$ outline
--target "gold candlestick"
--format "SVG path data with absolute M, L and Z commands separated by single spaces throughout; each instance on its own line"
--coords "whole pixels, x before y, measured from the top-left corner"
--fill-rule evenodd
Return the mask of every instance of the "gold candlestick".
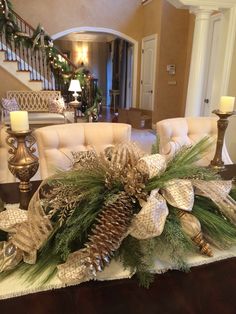
M 215 155 L 213 159 L 210 164 L 211 167 L 216 169 L 219 170 L 226 168 L 222 159 L 222 152 L 224 141 L 225 132 L 229 123 L 228 118 L 234 114 L 236 113 L 233 111 L 224 113 L 219 110 L 215 110 L 211 112 L 214 113 L 219 117 L 219 120 L 217 122 L 218 131 L 216 148 Z
M 37 171 L 39 166 L 38 158 L 32 154 L 35 152 L 35 148 L 32 147 L 35 142 L 36 142 L 34 138 L 31 134 L 33 130 L 19 131 L 13 131 L 8 127 L 7 132 L 9 135 L 6 140 L 7 144 L 10 146 L 9 153 L 13 155 L 9 158 L 8 163 L 8 167 L 12 174 L 20 180 L 19 186 L 20 194 L 20 209 L 27 209 L 29 204 L 30 198 L 31 185 L 30 180 L 34 175 Z

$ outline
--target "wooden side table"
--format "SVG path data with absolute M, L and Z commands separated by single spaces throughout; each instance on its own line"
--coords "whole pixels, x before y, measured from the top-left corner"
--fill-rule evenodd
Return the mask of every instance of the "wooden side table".
M 69 103 L 69 106 L 73 108 L 74 110 L 74 121 L 76 124 L 78 116 L 77 115 L 77 111 L 80 105 L 80 102 L 76 101 L 73 101 Z

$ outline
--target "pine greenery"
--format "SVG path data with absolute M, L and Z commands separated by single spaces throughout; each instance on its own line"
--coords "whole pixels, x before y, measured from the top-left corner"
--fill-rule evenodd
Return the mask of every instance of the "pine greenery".
M 163 188 L 167 181 L 175 179 L 192 178 L 196 178 L 206 180 L 214 180 L 220 177 L 213 169 L 209 168 L 201 167 L 194 164 L 203 157 L 207 150 L 212 144 L 212 142 L 207 136 L 200 141 L 191 147 L 184 147 L 169 161 L 165 172 L 160 174 L 149 180 L 146 186 L 146 190 L 150 191 L 157 188 Z
M 57 270 L 57 265 L 66 261 L 69 254 L 82 248 L 88 239 L 92 227 L 101 211 L 107 203 L 116 200 L 118 193 L 125 189 L 119 176 L 114 176 L 114 180 L 107 186 L 106 177 L 109 172 L 108 164 L 103 159 L 97 159 L 98 163 L 76 170 L 60 173 L 47 182 L 51 190 L 60 193 L 49 194 L 44 206 L 46 214 L 52 213 L 51 220 L 54 230 L 44 245 L 39 251 L 37 262 L 34 266 L 22 263 L 13 270 L 0 275 L 1 279 L 16 270 L 23 274 L 28 282 L 39 280 L 43 284 L 55 275 Z M 160 236 L 144 240 L 139 240 L 129 235 L 123 240 L 121 245 L 115 253 L 115 258 L 120 260 L 124 267 L 135 273 L 140 285 L 148 288 L 154 278 L 152 271 L 156 257 L 171 261 L 178 269 L 187 271 L 186 256 L 190 253 L 197 252 L 197 248 L 193 242 L 184 232 L 181 227 L 180 220 L 177 214 L 177 209 L 168 204 L 169 214 L 166 220 L 164 230 Z M 214 180 L 220 178 L 212 169 L 195 166 L 194 163 L 203 156 L 204 152 L 210 147 L 211 142 L 207 137 L 192 147 L 184 147 L 168 162 L 166 171 L 149 180 L 146 185 L 145 190 L 149 192 L 154 189 L 164 187 L 169 180 L 176 179 L 193 179 Z M 204 197 L 195 195 L 195 200 L 192 212 L 199 220 L 204 234 L 210 242 L 222 248 L 227 248 L 232 245 L 236 244 L 236 228 L 218 209 L 216 205 L 209 199 Z M 139 202 L 134 202 L 133 207 L 136 214 L 140 209 Z M 0 231 L 0 240 L 6 240 L 6 233 Z M 234 186 L 230 194 L 236 200 L 236 189 Z M 159 138 L 153 148 L 153 153 L 157 153 Z M 59 196 L 66 195 L 66 199 L 61 201 Z

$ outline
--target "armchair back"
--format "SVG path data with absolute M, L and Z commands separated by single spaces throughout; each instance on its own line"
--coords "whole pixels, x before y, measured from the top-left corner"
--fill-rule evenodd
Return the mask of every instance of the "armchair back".
M 161 154 L 164 154 L 168 158 L 169 158 L 184 145 L 190 145 L 196 143 L 206 136 L 212 137 L 216 142 L 217 136 L 217 117 L 181 117 L 179 118 L 175 118 L 167 119 L 157 122 L 156 127 L 158 137 L 159 135 L 160 144 L 159 149 Z M 204 157 L 197 163 L 203 167 L 209 165 L 214 156 L 216 145 L 212 145 L 212 146 Z M 224 144 L 222 153 L 222 157 L 225 164 L 231 164 L 232 162 L 227 151 L 225 144 Z
M 97 123 L 76 123 L 61 125 L 55 125 L 39 128 L 34 131 L 34 134 L 36 138 L 38 149 L 40 170 L 40 174 L 42 179 L 54 174 L 59 170 L 67 170 L 71 167 L 73 158 L 72 156 L 72 152 L 84 151 L 93 149 L 98 153 L 102 152 L 106 147 L 126 141 L 129 141 L 131 137 L 131 125 L 120 123 L 111 123 L 99 122 Z

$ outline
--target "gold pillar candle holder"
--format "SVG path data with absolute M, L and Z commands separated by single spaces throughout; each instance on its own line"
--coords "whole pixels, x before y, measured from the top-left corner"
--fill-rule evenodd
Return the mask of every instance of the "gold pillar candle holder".
M 210 164 L 211 167 L 217 170 L 221 170 L 225 168 L 224 161 L 223 163 L 222 156 L 222 152 L 224 141 L 225 132 L 227 128 L 229 122 L 228 119 L 231 116 L 235 114 L 235 111 L 230 112 L 226 112 L 224 113 L 219 110 L 215 110 L 211 112 L 215 114 L 219 117 L 219 118 L 217 122 L 218 133 L 217 138 L 216 148 L 215 155 L 213 159 Z
M 7 132 L 9 135 L 6 140 L 7 144 L 10 146 L 9 153 L 14 156 L 11 156 L 8 161 L 8 167 L 11 173 L 20 180 L 19 186 L 20 194 L 20 209 L 27 209 L 29 204 L 30 198 L 31 185 L 30 180 L 34 175 L 37 171 L 39 166 L 38 158 L 32 154 L 35 152 L 35 148 L 33 146 L 35 142 L 35 138 L 31 134 L 32 130 L 17 131 L 13 131 L 8 127 Z

